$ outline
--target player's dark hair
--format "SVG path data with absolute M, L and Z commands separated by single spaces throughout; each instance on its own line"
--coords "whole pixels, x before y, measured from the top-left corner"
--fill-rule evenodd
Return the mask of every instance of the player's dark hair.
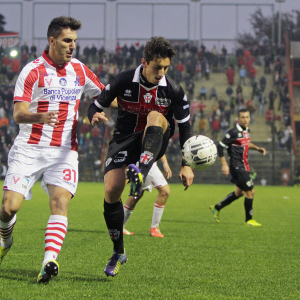
M 81 28 L 81 22 L 78 20 L 74 18 L 65 16 L 61 16 L 53 19 L 52 20 L 49 25 L 48 28 L 47 34 L 47 38 L 51 37 L 58 38 L 64 28 L 65 29 L 69 28 L 72 30 L 77 30 Z
M 238 116 L 240 116 L 240 113 L 244 113 L 249 112 L 249 110 L 244 108 L 239 110 L 238 111 Z
M 145 47 L 144 50 L 144 58 L 148 64 L 151 61 L 158 59 L 162 59 L 169 58 L 170 60 L 176 55 L 176 51 L 170 41 L 162 37 L 151 37 L 151 39 L 147 42 Z

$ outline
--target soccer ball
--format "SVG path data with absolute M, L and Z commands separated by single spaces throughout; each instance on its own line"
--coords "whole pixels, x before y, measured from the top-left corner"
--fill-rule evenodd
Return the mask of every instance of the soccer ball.
M 215 143 L 209 138 L 205 136 L 201 135 L 197 135 L 189 138 L 184 144 L 182 151 L 182 155 L 183 159 L 192 169 L 199 170 L 203 170 L 208 168 L 215 162 L 217 155 L 217 149 Z

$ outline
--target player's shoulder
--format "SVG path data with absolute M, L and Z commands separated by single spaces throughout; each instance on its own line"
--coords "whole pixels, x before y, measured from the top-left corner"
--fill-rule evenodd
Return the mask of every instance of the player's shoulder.
M 175 94 L 180 92 L 183 91 L 182 87 L 173 79 L 169 76 L 166 74 L 165 76 L 167 84 L 167 85 L 171 91 L 175 93 Z
M 34 72 L 38 73 L 38 68 L 44 65 L 45 61 L 42 56 L 26 64 L 21 71 L 19 75 L 19 77 L 25 77 L 30 73 L 33 71 Z

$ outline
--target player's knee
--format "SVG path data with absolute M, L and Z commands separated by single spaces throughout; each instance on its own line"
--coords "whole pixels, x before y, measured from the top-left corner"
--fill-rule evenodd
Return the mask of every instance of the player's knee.
M 165 186 L 159 190 L 159 196 L 165 200 L 166 201 L 170 195 L 170 189 L 169 185 L 167 185 Z
M 112 203 L 119 201 L 121 197 L 121 195 L 123 191 L 124 187 L 119 185 L 110 184 L 105 186 L 105 198 L 107 202 Z
M 251 190 L 246 192 L 246 197 L 252 199 L 254 198 L 255 193 L 254 189 Z
M 167 122 L 164 116 L 160 113 L 156 111 L 152 111 L 148 114 L 147 119 L 147 126 L 158 126 L 163 127 L 164 123 Z

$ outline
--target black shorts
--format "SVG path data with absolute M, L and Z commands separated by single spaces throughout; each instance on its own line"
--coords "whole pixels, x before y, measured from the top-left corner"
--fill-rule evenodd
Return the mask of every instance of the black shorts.
M 142 141 L 144 130 L 139 132 L 133 133 L 119 139 L 114 138 L 110 141 L 107 156 L 105 163 L 105 174 L 112 169 L 116 169 L 121 168 L 124 164 L 127 165 L 134 163 L 134 164 L 138 162 L 140 158 L 142 145 Z M 163 135 L 163 141 L 161 149 L 157 157 L 153 160 L 155 161 L 159 160 L 165 153 L 169 142 L 170 134 L 170 126 Z
M 253 189 L 254 187 L 254 185 L 252 180 L 250 177 L 250 173 L 247 171 L 243 169 L 238 169 L 230 167 L 230 181 L 233 183 L 243 191 L 249 191 Z

